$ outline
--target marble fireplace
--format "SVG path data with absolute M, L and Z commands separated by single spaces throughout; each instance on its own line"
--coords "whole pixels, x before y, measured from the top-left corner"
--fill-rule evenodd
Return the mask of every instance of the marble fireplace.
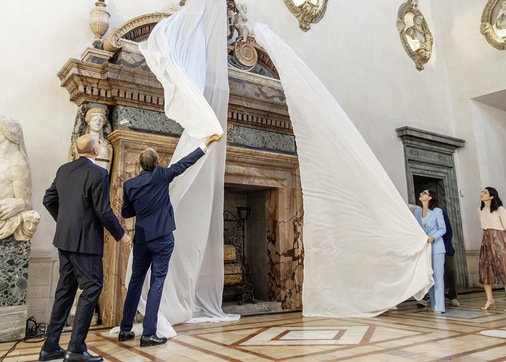
M 265 51 L 257 45 L 253 38 L 247 39 L 256 49 L 259 58 L 254 66 L 244 67 L 235 58 L 233 50 L 229 46 L 229 75 L 230 95 L 228 113 L 226 166 L 225 175 L 225 209 L 246 206 L 252 209 L 248 221 L 248 255 L 255 255 L 250 264 L 257 299 L 280 302 L 283 309 L 301 309 L 303 268 L 302 225 L 302 196 L 296 147 L 282 87 L 278 79 L 277 72 Z M 160 164 L 167 166 L 183 129 L 163 113 L 163 88 L 149 69 L 137 48 L 137 42 L 145 38 L 154 21 L 151 13 L 128 21 L 116 30 L 121 40 L 121 46 L 112 52 L 89 47 L 79 59 L 69 59 L 58 74 L 62 84 L 69 92 L 71 101 L 78 105 L 73 138 L 82 134 L 86 112 L 92 108 L 102 108 L 108 116 L 104 134 L 113 146 L 113 156 L 110 177 L 111 204 L 118 216 L 121 207 L 123 182 L 141 172 L 137 161 L 139 152 L 148 147 L 156 149 L 160 155 Z M 125 274 L 130 250 L 120 247 L 110 235 L 106 235 L 104 255 L 104 288 L 99 305 L 103 324 L 119 325 L 125 293 Z M 121 219 L 122 225 L 131 230 L 134 226 Z

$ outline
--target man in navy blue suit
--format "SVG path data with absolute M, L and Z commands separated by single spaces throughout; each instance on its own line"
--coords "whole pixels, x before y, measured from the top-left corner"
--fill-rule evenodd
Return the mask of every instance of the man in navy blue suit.
M 455 268 L 453 255 L 455 254 L 455 250 L 452 244 L 453 233 L 450 221 L 447 212 L 443 210 L 443 215 L 446 226 L 446 232 L 442 237 L 444 242 L 446 251 L 445 258 L 444 276 L 445 282 L 445 289 L 449 289 L 446 295 L 452 305 L 459 308 L 460 304 L 457 299 L 456 285 Z
M 156 335 L 157 325 L 157 316 L 165 279 L 174 245 L 173 231 L 176 229 L 174 216 L 169 194 L 169 185 L 172 180 L 198 161 L 205 153 L 211 144 L 221 139 L 223 135 L 213 135 L 200 147 L 168 168 L 164 168 L 158 165 L 158 155 L 155 150 L 149 148 L 140 153 L 139 161 L 143 171 L 136 177 L 124 182 L 124 201 L 122 209 L 122 216 L 126 218 L 136 216 L 133 256 L 132 273 L 123 310 L 123 318 L 120 325 L 119 341 L 124 341 L 134 338 L 135 334 L 131 330 L 138 305 L 144 281 L 147 271 L 151 266 L 151 277 L 143 326 L 143 334 L 140 341 L 140 346 L 144 347 L 162 344 L 166 342 L 167 338 L 161 338 Z

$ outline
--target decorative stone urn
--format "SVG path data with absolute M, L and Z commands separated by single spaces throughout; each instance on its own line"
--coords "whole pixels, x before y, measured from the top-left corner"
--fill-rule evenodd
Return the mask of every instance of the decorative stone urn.
M 108 22 L 110 15 L 105 9 L 107 6 L 103 0 L 100 0 L 95 3 L 95 7 L 91 10 L 90 14 L 91 16 L 89 25 L 92 31 L 95 36 L 95 40 L 93 44 L 94 48 L 102 49 L 102 38 L 107 31 L 109 26 Z

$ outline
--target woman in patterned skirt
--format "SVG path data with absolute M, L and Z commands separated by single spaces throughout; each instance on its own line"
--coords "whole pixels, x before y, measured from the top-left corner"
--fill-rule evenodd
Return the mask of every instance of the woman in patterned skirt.
M 479 269 L 479 282 L 484 284 L 487 300 L 486 305 L 480 309 L 488 310 L 491 306 L 495 310 L 495 301 L 492 294 L 492 285 L 502 285 L 506 287 L 506 211 L 496 189 L 492 187 L 486 187 L 481 194 L 481 205 L 478 210 L 481 226 L 484 231 L 480 252 Z

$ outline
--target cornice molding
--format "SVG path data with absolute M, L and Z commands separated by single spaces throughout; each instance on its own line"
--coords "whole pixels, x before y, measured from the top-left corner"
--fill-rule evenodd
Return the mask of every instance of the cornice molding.
M 166 136 L 142 132 L 123 129 L 119 129 L 110 133 L 106 138 L 114 145 L 121 141 L 133 142 L 137 143 L 146 144 L 146 141 L 149 141 L 149 143 L 166 145 L 168 149 L 175 148 L 180 138 L 176 137 Z
M 164 101 L 163 88 L 156 78 L 152 73 L 138 70 L 110 63 L 98 64 L 83 61 L 75 59 L 69 59 L 57 74 L 61 81 L 61 85 L 67 89 L 70 95 L 70 100 L 79 106 L 85 102 L 94 102 L 104 104 L 110 106 L 114 106 L 118 104 L 163 112 L 164 110 Z
M 61 82 L 61 86 L 67 89 L 70 96 L 70 100 L 79 106 L 87 102 L 97 103 L 111 106 L 122 105 L 164 113 L 164 93 L 163 88 L 153 73 L 107 62 L 103 64 L 98 64 L 76 59 L 69 59 L 57 74 Z M 283 133 L 293 134 L 286 103 L 277 99 L 268 99 L 261 96 L 252 96 L 235 91 L 230 91 L 228 120 L 236 124 L 241 124 L 249 127 L 265 129 Z M 279 81 L 230 69 L 231 78 L 247 81 L 261 88 L 270 87 L 282 93 L 282 88 Z
M 271 167 L 275 169 L 298 170 L 298 159 L 297 155 L 282 154 L 274 152 L 227 145 L 227 164 L 231 163 L 235 164 L 253 166 Z M 136 143 L 142 144 L 144 148 L 147 143 L 165 146 L 169 152 L 174 149 L 179 141 L 179 138 L 175 137 L 158 135 L 136 131 L 126 130 L 119 129 L 114 131 L 106 137 L 113 145 L 118 145 L 119 142 Z

